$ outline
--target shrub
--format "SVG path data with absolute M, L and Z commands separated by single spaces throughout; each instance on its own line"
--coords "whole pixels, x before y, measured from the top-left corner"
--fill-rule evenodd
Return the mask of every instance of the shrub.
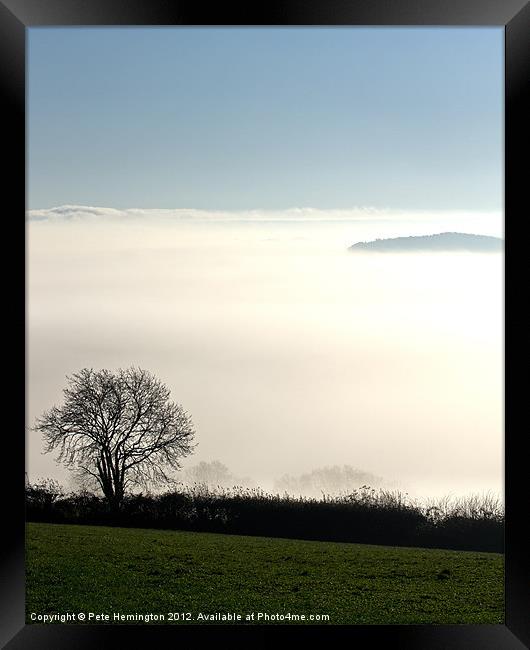
M 126 496 L 118 513 L 110 511 L 103 497 L 84 491 L 65 495 L 59 485 L 52 481 L 26 486 L 27 520 L 72 523 L 192 530 L 196 531 L 403 546 L 416 546 L 503 552 L 504 511 L 498 500 L 490 496 L 475 496 L 464 499 L 445 499 L 422 506 L 403 493 L 379 490 L 364 486 L 347 494 L 336 496 L 324 495 L 320 498 L 272 494 L 257 488 L 211 488 L 200 483 L 159 494 L 131 494 Z

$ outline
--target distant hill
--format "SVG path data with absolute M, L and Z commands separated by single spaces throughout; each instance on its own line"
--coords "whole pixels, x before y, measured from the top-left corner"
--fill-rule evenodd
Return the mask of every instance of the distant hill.
M 382 239 L 365 242 L 359 242 L 349 247 L 350 251 L 397 252 L 443 252 L 462 251 L 483 253 L 488 252 L 502 252 L 504 242 L 501 238 L 490 236 L 451 232 L 437 234 L 422 236 L 412 236 Z

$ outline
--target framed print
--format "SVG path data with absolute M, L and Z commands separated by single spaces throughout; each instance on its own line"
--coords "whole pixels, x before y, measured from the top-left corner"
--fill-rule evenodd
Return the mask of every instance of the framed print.
M 105 647 L 131 636 L 146 643 L 173 643 L 182 633 L 207 634 L 210 627 L 246 630 L 265 625 L 269 634 L 296 634 L 308 625 L 361 644 L 390 644 L 404 648 L 529 648 L 529 569 L 524 536 L 526 481 L 521 390 L 525 347 L 515 309 L 520 305 L 517 226 L 522 218 L 528 81 L 528 5 L 523 2 L 384 2 L 320 3 L 277 2 L 245 9 L 195 7 L 190 4 L 0 0 L 0 40 L 6 133 L 12 137 L 5 187 L 13 205 L 5 220 L 24 245 L 24 286 L 10 285 L 7 303 L 24 310 L 24 371 L 17 363 L 11 379 L 25 404 L 13 419 L 5 462 L 14 507 L 6 524 L 10 546 L 2 565 L 2 641 L 7 648 Z

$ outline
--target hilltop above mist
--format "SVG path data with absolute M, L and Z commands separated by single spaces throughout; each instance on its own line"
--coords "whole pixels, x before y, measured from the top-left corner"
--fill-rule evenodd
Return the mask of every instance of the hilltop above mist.
M 411 236 L 381 239 L 365 242 L 358 242 L 349 247 L 349 251 L 398 252 L 453 252 L 457 251 L 474 252 L 500 252 L 503 247 L 503 240 L 497 237 L 473 234 L 452 232 L 446 232 L 437 234 L 421 236 Z

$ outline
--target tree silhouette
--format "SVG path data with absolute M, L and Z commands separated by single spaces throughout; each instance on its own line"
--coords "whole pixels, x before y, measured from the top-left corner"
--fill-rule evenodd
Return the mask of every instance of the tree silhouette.
M 131 367 L 114 373 L 107 370 L 96 371 L 86 368 L 68 378 L 68 386 L 64 391 L 64 404 L 60 407 L 54 406 L 37 419 L 35 430 L 43 434 L 46 444 L 45 453 L 58 450 L 57 461 L 95 479 L 113 510 L 120 510 L 126 490 L 134 485 L 147 486 L 172 481 L 168 471 L 180 469 L 179 459 L 189 455 L 193 450 L 194 427 L 189 416 L 180 405 L 170 401 L 170 390 L 154 376 L 143 369 Z
M 275 489 L 292 494 L 302 494 L 307 496 L 336 495 L 343 494 L 354 491 L 364 485 L 375 487 L 382 483 L 382 479 L 368 472 L 360 470 L 348 465 L 339 466 L 335 465 L 318 468 L 296 477 L 288 475 L 283 476 L 275 482 Z

